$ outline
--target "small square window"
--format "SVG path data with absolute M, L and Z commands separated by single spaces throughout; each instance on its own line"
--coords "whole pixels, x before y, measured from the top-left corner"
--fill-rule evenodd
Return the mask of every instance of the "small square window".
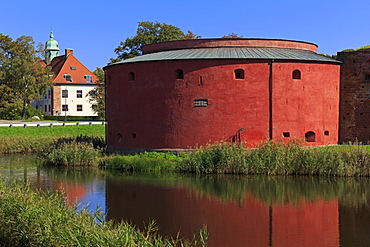
M 290 132 L 283 132 L 283 137 L 290 137 Z
M 327 136 L 329 136 L 329 131 L 324 131 L 324 135 Z
M 81 105 L 77 105 L 77 111 L 83 111 L 83 106 Z
M 76 97 L 78 98 L 82 98 L 82 90 L 77 90 L 77 94 Z
M 76 70 L 76 67 L 74 66 L 70 66 L 71 71 L 72 70 Z
M 68 105 L 64 104 L 62 106 L 62 111 L 68 111 Z

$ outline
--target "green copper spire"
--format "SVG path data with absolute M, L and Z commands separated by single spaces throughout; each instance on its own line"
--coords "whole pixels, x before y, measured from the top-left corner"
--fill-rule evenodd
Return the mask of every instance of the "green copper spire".
M 54 38 L 53 32 L 51 30 L 49 38 L 50 36 L 50 38 L 45 44 L 45 53 L 46 63 L 49 64 L 53 59 L 55 57 L 59 55 L 59 48 L 58 43 Z

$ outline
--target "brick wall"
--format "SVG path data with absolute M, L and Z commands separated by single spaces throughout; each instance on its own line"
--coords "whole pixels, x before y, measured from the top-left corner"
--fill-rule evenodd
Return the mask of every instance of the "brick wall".
M 341 143 L 351 141 L 355 141 L 357 140 L 364 143 L 370 142 L 370 50 L 359 50 L 361 51 L 347 52 L 338 52 L 338 60 L 342 61 L 341 69 L 340 108 L 339 121 L 340 125 L 339 134 L 339 140 Z

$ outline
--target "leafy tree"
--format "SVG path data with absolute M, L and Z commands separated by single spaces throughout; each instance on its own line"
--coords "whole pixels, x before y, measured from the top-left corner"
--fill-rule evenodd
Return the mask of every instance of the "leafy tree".
M 225 35 L 220 38 L 223 38 L 225 39 L 230 38 L 243 38 L 243 36 L 239 36 L 238 34 L 234 33 L 230 33 L 227 35 Z
M 135 36 L 128 38 L 123 42 L 114 50 L 117 55 L 117 58 L 111 58 L 111 63 L 141 55 L 142 51 L 141 50 L 142 46 L 154 43 L 168 41 L 186 39 L 191 39 L 202 38 L 189 30 L 186 34 L 179 28 L 165 23 L 153 22 L 146 22 L 139 22 L 137 31 Z
M 22 101 L 21 113 L 22 119 L 26 119 L 28 106 L 29 102 L 36 98 L 37 99 L 41 98 L 42 94 L 46 92 L 47 88 L 52 87 L 52 82 L 50 74 L 50 68 L 45 66 L 41 59 L 37 55 L 38 51 L 34 47 L 35 42 L 33 40 L 31 36 L 22 36 L 14 40 L 7 36 L 0 34 L 0 84 L 7 86 L 14 96 L 14 102 L 18 101 Z
M 337 59 L 337 55 L 333 55 L 321 53 L 319 55 L 325 56 L 333 59 Z
M 89 103 L 92 104 L 92 108 L 96 111 L 97 111 L 99 117 L 105 119 L 105 74 L 103 69 L 97 67 L 95 71 L 93 73 L 97 76 L 98 80 L 96 82 L 97 86 L 93 89 L 88 92 L 86 96 L 87 97 L 89 98 Z

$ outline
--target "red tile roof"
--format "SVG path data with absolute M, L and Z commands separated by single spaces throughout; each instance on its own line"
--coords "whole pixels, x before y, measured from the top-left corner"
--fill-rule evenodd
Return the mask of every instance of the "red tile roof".
M 76 58 L 74 56 L 72 50 L 66 50 L 66 55 L 57 56 L 53 59 L 49 65 L 52 67 L 52 72 L 54 73 L 53 80 L 54 83 L 63 84 L 91 84 L 97 82 L 97 77 L 87 68 Z M 85 75 L 92 75 L 92 83 L 86 81 Z M 65 76 L 67 74 L 71 76 L 73 82 L 67 82 Z

